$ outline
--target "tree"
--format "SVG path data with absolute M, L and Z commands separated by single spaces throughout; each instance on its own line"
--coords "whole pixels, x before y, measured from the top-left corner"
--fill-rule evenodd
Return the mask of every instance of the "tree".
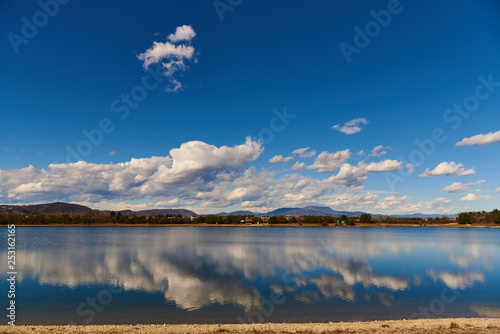
M 470 224 L 473 222 L 473 218 L 471 213 L 467 212 L 468 213 L 460 213 L 457 219 L 457 222 L 460 224 Z
M 348 219 L 348 217 L 344 214 L 343 216 L 342 214 L 341 221 L 343 221 L 346 225 L 349 224 L 354 224 L 354 222 L 350 222 Z
M 372 221 L 372 217 L 370 215 L 366 214 L 362 214 L 360 217 L 360 222 L 363 223 L 371 223 Z
M 276 216 L 272 216 L 270 217 L 269 218 L 269 224 L 278 224 L 279 222 L 278 217 Z

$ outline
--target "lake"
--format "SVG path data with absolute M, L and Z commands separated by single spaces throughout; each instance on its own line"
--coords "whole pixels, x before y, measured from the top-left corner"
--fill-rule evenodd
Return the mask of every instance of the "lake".
M 418 227 L 270 227 L 260 226 L 225 227 L 16 227 L 18 281 L 16 289 L 17 324 L 88 324 L 291 322 L 317 322 L 434 317 L 477 317 L 500 316 L 500 229 L 486 228 Z M 6 245 L 2 250 L 1 277 L 3 307 L 7 307 Z M 7 240 L 7 227 L 2 227 L 3 240 Z

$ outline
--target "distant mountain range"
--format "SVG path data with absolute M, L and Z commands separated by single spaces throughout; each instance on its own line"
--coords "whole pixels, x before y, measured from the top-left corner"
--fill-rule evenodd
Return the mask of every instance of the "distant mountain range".
M 227 216 L 228 215 L 263 216 L 274 216 L 278 215 L 291 216 L 306 216 L 310 215 L 321 216 L 333 216 L 338 217 L 345 215 L 348 217 L 357 217 L 367 212 L 356 211 L 352 212 L 348 211 L 340 211 L 334 210 L 328 207 L 316 206 L 308 206 L 303 208 L 281 208 L 265 213 L 260 213 L 248 211 L 221 212 L 215 215 Z M 46 213 L 84 214 L 95 210 L 88 207 L 80 205 L 61 202 L 54 203 L 31 205 L 0 205 L 0 213 L 23 213 L 27 214 Z M 137 211 L 127 210 L 119 211 L 125 215 L 151 216 L 160 214 L 167 215 L 180 215 L 186 217 L 192 216 L 196 217 L 200 215 L 188 209 L 155 209 L 151 210 L 145 210 Z M 416 218 L 428 218 L 441 217 L 441 214 L 423 214 L 419 213 L 404 215 L 384 215 L 367 213 L 374 217 Z M 456 217 L 456 214 L 451 214 L 447 217 Z M 112 212 L 108 210 L 102 212 Z
M 348 217 L 358 217 L 363 214 L 368 214 L 374 217 L 384 217 L 407 218 L 429 218 L 442 217 L 442 214 L 427 214 L 417 213 L 405 215 L 391 215 L 375 214 L 358 211 L 340 211 L 334 210 L 329 207 L 315 206 L 309 206 L 302 208 L 281 208 L 265 213 L 260 213 L 248 211 L 236 211 L 228 213 L 227 212 L 223 212 L 216 214 L 224 216 L 228 215 L 269 216 L 281 215 L 286 216 L 306 216 L 310 215 L 321 216 L 329 216 L 340 217 L 345 214 Z M 456 217 L 456 214 L 449 214 L 448 217 Z
M 340 216 L 345 215 L 348 217 L 361 216 L 359 215 L 366 213 L 364 212 L 354 211 L 356 212 L 340 211 L 334 210 L 328 207 L 314 206 L 309 206 L 302 208 L 283 208 L 272 211 L 266 214 L 270 216 L 275 215 L 290 215 L 305 216 L 309 215 L 324 216 Z

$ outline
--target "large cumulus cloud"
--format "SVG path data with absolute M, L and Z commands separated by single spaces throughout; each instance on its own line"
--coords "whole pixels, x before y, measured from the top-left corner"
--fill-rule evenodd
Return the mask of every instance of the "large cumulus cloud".
M 114 164 L 97 164 L 81 161 L 70 164 L 50 164 L 47 169 L 37 169 L 32 166 L 21 169 L 0 170 L 0 199 L 4 202 L 14 202 L 53 201 L 58 200 L 96 202 L 103 200 L 122 200 L 177 195 L 181 196 L 183 192 L 204 188 L 210 181 L 219 178 L 235 178 L 241 173 L 247 164 L 257 159 L 262 152 L 263 148 L 260 143 L 247 138 L 245 143 L 231 147 L 224 146 L 218 147 L 199 141 L 193 141 L 182 144 L 179 148 L 172 149 L 169 156 L 134 159 L 127 162 Z

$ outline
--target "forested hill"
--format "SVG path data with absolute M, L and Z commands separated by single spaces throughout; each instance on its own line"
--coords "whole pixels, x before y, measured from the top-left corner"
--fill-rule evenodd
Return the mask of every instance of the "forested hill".
M 89 213 L 95 211 L 99 211 L 101 210 L 94 210 L 88 207 L 82 205 L 59 202 L 54 203 L 31 205 L 0 205 L 0 213 L 13 213 L 36 214 L 44 213 L 47 214 L 53 214 L 58 213 L 72 215 L 79 215 Z M 195 212 L 184 209 L 155 209 L 151 210 L 136 211 L 126 210 L 119 211 L 124 215 L 132 215 L 145 216 L 147 217 L 161 214 L 164 215 L 179 215 L 184 217 L 199 216 Z M 112 211 L 101 211 L 109 214 Z
M 91 208 L 77 204 L 73 204 L 61 202 L 56 202 L 54 203 L 41 204 L 33 205 L 0 205 L 0 213 L 23 213 L 27 214 L 48 213 L 55 213 L 78 214 L 83 214 L 88 213 L 93 211 Z

